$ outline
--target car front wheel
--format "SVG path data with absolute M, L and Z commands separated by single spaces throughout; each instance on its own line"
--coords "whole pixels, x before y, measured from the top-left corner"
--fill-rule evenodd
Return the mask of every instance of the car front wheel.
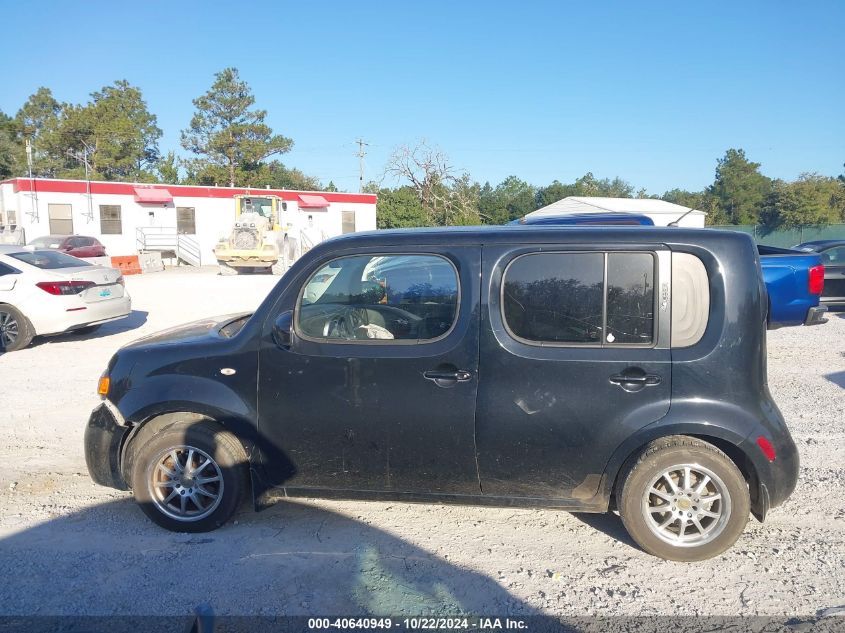
M 221 526 L 232 516 L 239 506 L 247 489 L 248 479 L 247 459 L 242 444 L 231 434 L 210 421 L 188 424 L 176 424 L 150 434 L 141 433 L 132 443 L 135 447 L 132 458 L 132 488 L 136 500 L 146 515 L 159 525 L 169 530 L 179 532 L 207 532 Z
M 619 509 L 626 528 L 633 539 L 646 551 L 664 559 L 680 561 L 698 561 L 718 555 L 735 543 L 747 523 L 750 507 L 748 487 L 742 474 L 730 458 L 713 445 L 692 437 L 674 436 L 655 441 L 644 450 L 628 472 L 622 487 Z

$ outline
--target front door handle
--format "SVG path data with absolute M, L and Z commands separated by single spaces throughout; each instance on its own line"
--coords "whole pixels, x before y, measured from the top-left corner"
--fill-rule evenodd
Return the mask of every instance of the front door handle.
M 609 382 L 619 386 L 626 391 L 631 392 L 639 391 L 648 386 L 655 386 L 662 383 L 662 377 L 658 375 L 646 373 L 644 370 L 638 367 L 631 367 L 618 374 L 615 374 L 609 377 Z
M 472 379 L 472 371 L 448 368 L 425 371 L 423 375 L 426 379 L 432 381 L 439 386 L 444 387 L 454 386 L 457 382 L 465 382 Z

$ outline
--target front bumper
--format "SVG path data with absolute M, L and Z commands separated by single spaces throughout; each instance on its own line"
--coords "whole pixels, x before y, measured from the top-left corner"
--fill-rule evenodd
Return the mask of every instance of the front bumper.
M 120 457 L 122 445 L 131 427 L 119 425 L 106 404 L 102 403 L 92 411 L 85 430 L 84 437 L 85 458 L 89 473 L 93 481 L 97 484 L 127 491 L 128 487 L 120 468 Z
M 823 305 L 809 308 L 804 324 L 805 325 L 814 325 L 827 322 L 825 316 L 828 310 L 827 306 Z

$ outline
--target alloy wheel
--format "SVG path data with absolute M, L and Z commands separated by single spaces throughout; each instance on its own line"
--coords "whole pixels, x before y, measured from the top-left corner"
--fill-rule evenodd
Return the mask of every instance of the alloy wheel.
M 19 334 L 19 325 L 17 320 L 10 312 L 0 311 L 0 348 L 7 349 L 13 345 L 17 341 Z
M 677 547 L 689 547 L 700 546 L 710 542 L 721 534 L 728 522 L 731 512 L 731 499 L 724 482 L 713 471 L 698 464 L 678 464 L 665 469 L 653 479 L 643 495 L 642 508 L 648 528 L 661 540 Z
M 213 512 L 219 505 L 223 495 L 224 485 L 221 468 L 210 455 L 197 448 L 189 446 L 179 446 L 163 451 L 150 465 L 147 478 L 150 496 L 158 510 L 170 517 L 179 521 L 199 521 Z

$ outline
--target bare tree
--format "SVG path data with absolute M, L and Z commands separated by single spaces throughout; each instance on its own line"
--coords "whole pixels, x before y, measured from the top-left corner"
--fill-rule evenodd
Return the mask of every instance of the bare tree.
M 384 171 L 385 177 L 391 176 L 402 182 L 407 182 L 414 189 L 423 208 L 434 225 L 479 224 L 477 201 L 477 188 L 466 173 L 460 171 L 451 164 L 445 154 L 437 148 L 430 146 L 423 140 L 413 147 L 406 145 L 398 146 L 389 158 Z

